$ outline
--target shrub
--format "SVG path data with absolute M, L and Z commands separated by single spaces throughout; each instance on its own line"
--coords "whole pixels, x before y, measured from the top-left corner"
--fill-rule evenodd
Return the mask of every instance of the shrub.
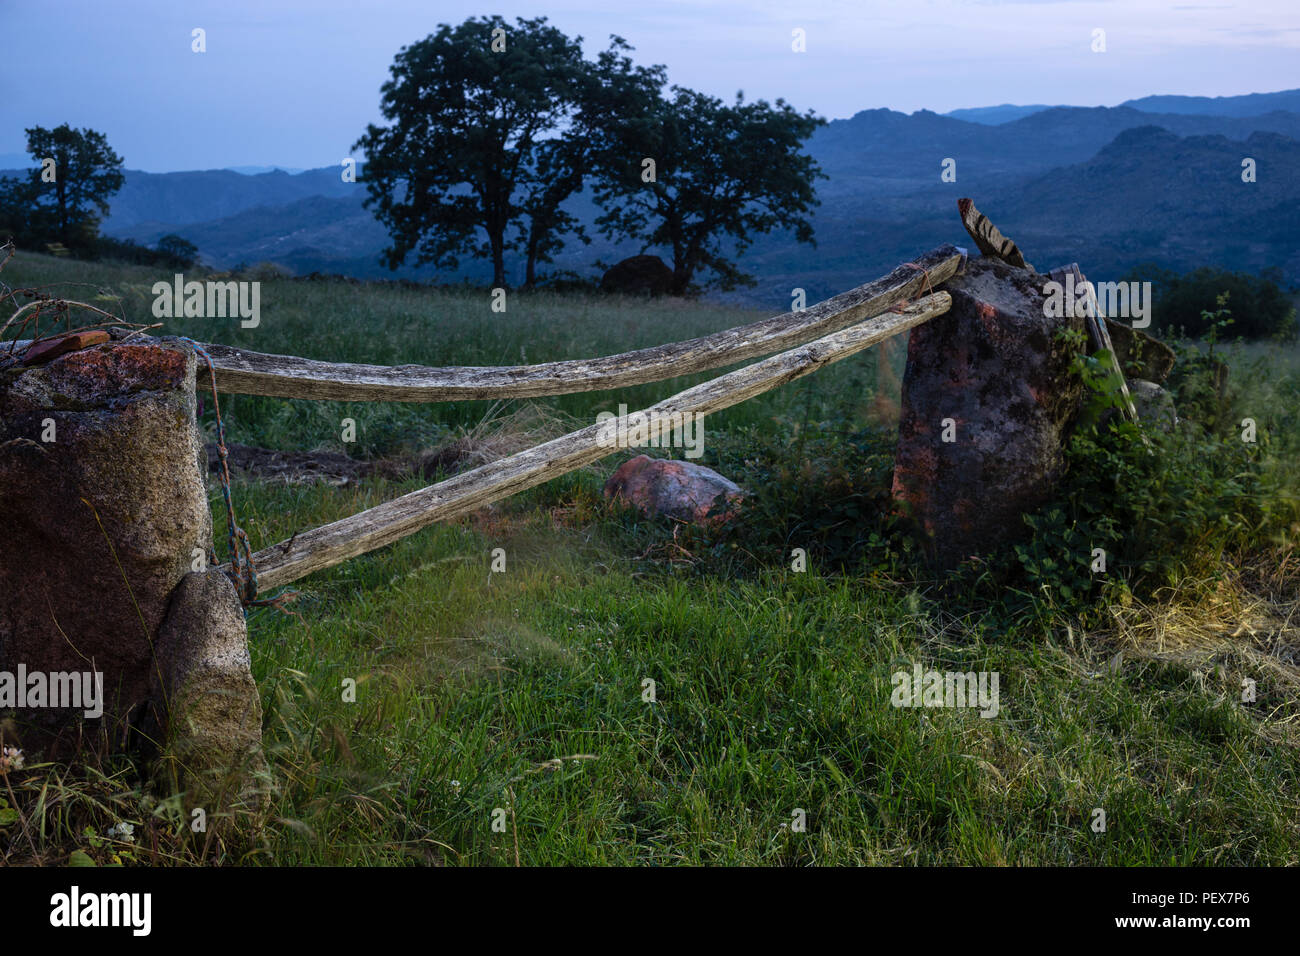
M 1143 265 L 1124 277 L 1128 280 L 1150 280 L 1153 284 L 1152 328 L 1162 336 L 1179 335 L 1202 338 L 1212 330 L 1216 312 L 1226 298 L 1233 312 L 1234 334 L 1246 339 L 1269 339 L 1294 340 L 1300 330 L 1294 306 L 1281 284 L 1281 270 L 1265 269 L 1259 276 L 1209 267 L 1198 268 L 1181 276 L 1163 269 Z
M 177 268 L 186 268 L 197 263 L 198 259 L 198 249 L 195 244 L 176 234 L 169 234 L 160 238 L 156 244 L 157 251 L 168 257 Z
M 90 246 L 79 251 L 79 257 L 94 260 L 109 260 L 139 265 L 173 268 L 177 265 L 169 253 L 141 245 L 131 240 L 126 240 L 103 236 L 96 236 Z
M 269 261 L 260 261 L 249 267 L 242 263 L 233 270 L 244 280 L 266 282 L 293 278 L 292 270 L 281 264 Z
M 1168 431 L 1132 423 L 1117 414 L 1088 416 L 1089 409 L 1118 410 L 1118 398 L 1105 384 L 1106 353 L 1076 359 L 1076 371 L 1083 377 L 1089 400 L 1066 450 L 1066 467 L 1059 493 L 1051 504 L 1025 519 L 1032 531 L 1030 541 L 1014 548 L 1020 573 L 1030 592 L 1060 604 L 1079 606 L 1113 589 L 1147 593 L 1189 578 L 1210 578 L 1219 572 L 1223 553 L 1257 545 L 1261 534 L 1290 520 L 1288 505 L 1265 488 L 1263 462 L 1269 435 L 1261 431 L 1255 444 L 1244 443 L 1236 430 L 1225 427 L 1235 416 L 1231 395 L 1221 387 L 1220 364 L 1212 351 L 1184 364 L 1176 390 L 1181 425 Z M 1105 551 L 1105 574 L 1093 573 L 1096 548 Z M 1225 316 L 1207 313 L 1202 320 L 1210 329 Z

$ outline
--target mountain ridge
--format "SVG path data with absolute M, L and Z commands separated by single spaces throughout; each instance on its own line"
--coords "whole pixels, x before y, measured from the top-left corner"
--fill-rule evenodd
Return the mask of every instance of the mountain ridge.
M 1300 113 L 1274 109 L 1254 116 L 1211 116 L 1190 112 L 1150 113 L 1124 105 L 1117 107 L 1049 107 L 994 125 L 921 110 L 908 114 L 883 108 L 866 110 L 818 129 L 805 146 L 830 178 L 816 183 L 822 204 L 813 217 L 819 247 L 800 246 L 783 233 L 759 237 L 745 255 L 743 269 L 760 277 L 758 289 L 730 297 L 754 301 L 788 301 L 792 286 L 823 297 L 857 284 L 922 248 L 962 238 L 952 206 L 959 195 L 970 195 L 1019 242 L 1032 261 L 1061 258 L 1113 272 L 1146 257 L 1179 268 L 1205 263 L 1255 269 L 1277 264 L 1290 281 L 1300 281 L 1300 232 L 1286 204 L 1299 203 Z M 279 170 L 250 174 L 225 169 L 154 174 L 130 170 L 102 228 L 107 234 L 148 244 L 173 231 L 196 243 L 205 261 L 219 268 L 266 259 L 300 272 L 338 272 L 368 279 L 394 275 L 378 262 L 388 237 L 364 206 L 365 183 L 343 183 L 338 166 L 292 174 Z M 597 237 L 589 248 L 573 244 L 559 255 L 554 267 L 594 277 L 597 258 L 609 262 L 641 250 L 636 242 L 615 244 Z M 440 275 L 426 267 L 406 266 L 395 275 L 448 281 L 487 281 L 482 263 L 471 262 Z M 1054 238 L 1071 202 L 1083 210 L 1072 217 L 1087 225 L 1087 237 Z M 587 195 L 572 199 L 569 209 L 590 225 L 594 210 Z M 1241 160 L 1249 155 L 1258 162 L 1258 182 L 1241 183 Z M 1198 217 L 1219 229 L 1217 246 L 1197 238 Z M 941 163 L 956 159 L 956 183 L 940 181 Z M 1273 105 L 1282 94 L 1262 94 L 1254 106 Z

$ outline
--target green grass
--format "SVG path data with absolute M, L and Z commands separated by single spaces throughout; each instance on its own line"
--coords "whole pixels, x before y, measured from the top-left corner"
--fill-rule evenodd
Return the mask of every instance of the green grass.
M 265 743 L 278 790 L 265 835 L 250 845 L 196 847 L 177 834 L 176 812 L 149 800 L 127 768 L 110 766 L 107 780 L 58 767 L 31 773 L 14 796 L 43 834 L 34 857 L 60 863 L 75 846 L 106 863 L 113 851 L 88 845 L 82 832 L 128 818 L 159 841 L 139 839 L 124 861 L 366 865 L 731 864 L 1295 864 L 1300 861 L 1300 755 L 1295 734 L 1297 629 L 1246 599 L 1241 570 L 1156 604 L 1112 608 L 1115 627 L 1088 629 L 1048 607 L 1013 620 L 993 608 L 947 602 L 927 580 L 817 567 L 795 574 L 783 549 L 755 555 L 757 573 L 730 577 L 692 560 L 672 561 L 669 530 L 605 509 L 599 489 L 612 460 L 303 580 L 293 616 L 262 608 L 249 613 L 250 648 L 265 710 Z M 253 334 L 192 324 L 176 331 L 265 351 L 381 363 L 498 364 L 600 354 L 697 335 L 757 317 L 712 306 L 522 296 L 505 317 L 490 313 L 483 294 L 278 282 L 263 288 L 263 327 Z M 337 420 L 351 414 L 371 437 L 353 455 L 428 444 L 484 418 L 484 406 L 348 406 L 227 397 L 232 440 L 290 448 L 336 447 Z M 806 421 L 866 419 L 875 390 L 876 361 L 863 355 L 709 420 L 710 440 L 726 446 L 754 428 L 796 433 Z M 346 489 L 237 482 L 233 496 L 255 548 L 420 486 L 374 479 Z M 997 671 L 1001 714 L 891 707 L 891 674 L 916 664 L 942 671 Z M 1240 385 L 1269 419 L 1277 471 L 1296 448 L 1300 369 L 1297 351 L 1255 349 L 1266 365 Z M 152 275 L 141 269 L 21 256 L 3 274 L 9 285 L 82 281 L 127 295 L 127 316 L 144 321 Z M 695 379 L 548 403 L 559 415 L 585 419 L 622 401 L 637 408 Z M 1255 587 L 1279 614 L 1296 607 L 1295 574 L 1271 551 Z M 1240 703 L 1241 676 L 1257 678 L 1259 704 Z M 15 826 L 7 831 L 15 860 L 30 851 Z M 490 572 L 490 552 L 502 547 L 506 572 Z M 1090 828 L 1095 807 L 1107 812 L 1105 833 Z M 357 702 L 343 702 L 346 678 L 358 681 Z M 214 519 L 222 542 L 225 519 L 213 490 Z M 1230 636 L 1247 619 L 1257 639 Z M 806 814 L 806 832 L 792 832 L 795 811 Z M 52 779 L 56 798 L 34 796 Z
M 913 593 L 826 577 L 777 571 L 745 583 L 640 574 L 575 530 L 533 529 L 520 539 L 443 528 L 317 585 L 307 625 L 264 614 L 252 622 L 271 747 L 288 767 L 312 769 L 284 795 L 283 812 L 309 823 L 311 834 L 286 829 L 266 853 L 278 863 L 389 863 L 406 859 L 477 863 L 571 863 L 1294 863 L 1297 763 L 1294 748 L 1272 746 L 1234 700 L 1231 677 L 1203 685 L 1184 667 L 1142 661 L 1100 676 L 1105 659 L 1087 663 L 1048 632 L 995 630 L 979 619 L 956 621 Z M 915 663 L 942 670 L 998 671 L 1003 712 L 990 721 L 967 712 L 891 708 L 890 675 Z M 504 546 L 511 557 L 506 574 L 488 573 L 488 546 Z M 363 688 L 357 704 L 341 704 L 337 690 L 349 675 Z M 490 816 L 496 807 L 514 809 L 508 833 L 493 833 Z M 1110 829 L 1100 836 L 1087 827 L 1094 806 L 1107 809 Z M 807 811 L 808 833 L 788 831 L 795 809 Z M 576 754 L 596 757 L 541 770 L 547 761 Z M 642 700 L 646 678 L 656 682 L 657 703 Z

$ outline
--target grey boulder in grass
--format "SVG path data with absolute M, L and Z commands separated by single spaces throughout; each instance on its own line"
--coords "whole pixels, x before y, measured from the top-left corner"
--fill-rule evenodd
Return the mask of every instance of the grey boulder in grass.
M 1165 431 L 1172 430 L 1179 422 L 1173 396 L 1166 390 L 1153 382 L 1133 378 L 1128 383 L 1140 421 L 1151 424 Z
M 709 524 L 708 515 L 719 495 L 731 504 L 742 500 L 744 493 L 741 488 L 712 469 L 689 462 L 651 458 L 645 455 L 639 455 L 620 466 L 605 484 L 604 493 L 607 499 L 621 501 L 635 507 L 647 516 L 662 515 L 679 520 L 699 524 Z
M 1169 377 L 1176 360 L 1176 354 L 1170 346 L 1122 321 L 1107 318 L 1106 323 L 1114 348 L 1116 360 L 1128 379 L 1135 379 L 1144 380 L 1159 386 Z

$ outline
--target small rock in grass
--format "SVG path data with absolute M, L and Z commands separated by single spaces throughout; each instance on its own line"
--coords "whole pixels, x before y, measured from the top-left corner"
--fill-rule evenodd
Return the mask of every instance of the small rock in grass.
M 1127 383 L 1140 421 L 1151 424 L 1169 431 L 1178 424 L 1178 419 L 1173 398 L 1167 390 L 1152 382 L 1139 379 L 1132 379 Z
M 605 484 L 604 493 L 607 499 L 623 501 L 636 507 L 647 516 L 664 515 L 678 520 L 701 524 L 708 524 L 708 514 L 719 496 L 723 496 L 727 502 L 738 502 L 745 494 L 736 484 L 709 468 L 689 462 L 651 458 L 645 455 L 639 455 L 620 466 Z

